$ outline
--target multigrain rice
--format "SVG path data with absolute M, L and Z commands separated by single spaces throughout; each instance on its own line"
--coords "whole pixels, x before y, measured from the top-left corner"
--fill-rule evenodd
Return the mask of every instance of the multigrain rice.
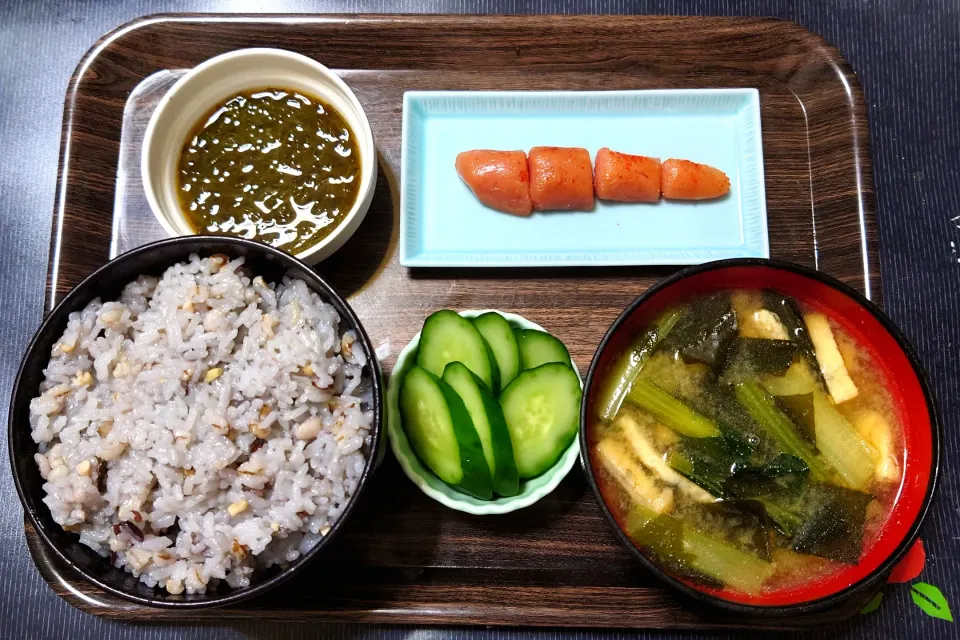
M 40 447 L 35 459 L 44 480 L 45 501 L 55 521 L 113 564 L 171 593 L 202 593 L 222 580 L 234 588 L 249 586 L 254 570 L 297 560 L 323 537 L 344 510 L 367 464 L 362 448 L 369 442 L 372 419 L 365 357 L 352 331 L 340 331 L 338 313 L 300 280 L 287 278 L 275 286 L 244 273 L 243 260 L 217 255 L 201 259 L 197 256 L 171 267 L 159 278 L 142 276 L 125 287 L 118 302 L 94 300 L 81 311 L 71 314 L 64 334 L 54 346 L 38 396 L 30 403 L 32 436 Z

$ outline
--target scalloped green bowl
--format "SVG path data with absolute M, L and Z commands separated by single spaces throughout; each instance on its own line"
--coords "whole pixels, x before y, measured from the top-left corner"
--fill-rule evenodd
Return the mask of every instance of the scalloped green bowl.
M 492 500 L 481 500 L 463 493 L 447 485 L 421 463 L 412 449 L 403 427 L 398 403 L 400 386 L 404 375 L 415 363 L 420 337 L 419 332 L 400 353 L 389 380 L 387 392 L 387 430 L 392 450 L 406 475 L 427 495 L 450 508 L 477 515 L 484 515 L 508 513 L 531 505 L 550 493 L 576 464 L 580 454 L 579 439 L 575 437 L 554 466 L 535 478 L 520 481 L 520 493 L 510 497 L 498 497 Z M 504 317 L 515 328 L 545 330 L 540 326 L 518 315 L 495 310 L 468 310 L 460 312 L 462 317 L 473 318 L 489 311 L 493 311 Z M 584 382 L 577 371 L 582 388 Z

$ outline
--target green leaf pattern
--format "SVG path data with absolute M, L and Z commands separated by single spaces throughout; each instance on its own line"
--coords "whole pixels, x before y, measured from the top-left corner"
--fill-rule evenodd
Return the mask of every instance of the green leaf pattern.
M 953 622 L 953 617 L 948 602 L 938 587 L 921 581 L 912 585 L 910 594 L 914 603 L 929 616 L 951 622 Z
M 868 614 L 878 609 L 880 605 L 884 595 L 882 591 L 876 594 L 866 606 L 862 609 L 860 611 L 861 614 Z

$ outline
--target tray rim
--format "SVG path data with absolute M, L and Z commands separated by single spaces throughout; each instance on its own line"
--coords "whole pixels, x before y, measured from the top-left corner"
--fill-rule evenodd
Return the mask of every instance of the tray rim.
M 93 61 L 111 44 L 140 29 L 167 22 L 197 23 L 212 22 L 266 24 L 327 23 L 361 21 L 371 24 L 422 21 L 459 23 L 464 21 L 489 22 L 500 20 L 519 22 L 529 19 L 549 20 L 557 23 L 598 22 L 611 18 L 637 22 L 652 18 L 667 20 L 708 21 L 730 25 L 747 24 L 776 26 L 793 35 L 811 38 L 816 42 L 819 55 L 830 62 L 847 90 L 849 108 L 853 122 L 853 147 L 857 192 L 857 214 L 860 227 L 860 254 L 863 267 L 865 296 L 882 307 L 882 265 L 879 259 L 879 236 L 870 242 L 867 229 L 877 226 L 876 200 L 866 100 L 858 78 L 852 67 L 839 50 L 822 36 L 791 20 L 767 16 L 608 15 L 588 14 L 418 14 L 388 13 L 377 14 L 347 13 L 313 14 L 305 13 L 259 14 L 252 13 L 228 14 L 209 12 L 160 12 L 141 16 L 120 25 L 102 35 L 82 56 L 69 80 L 64 102 L 58 170 L 44 299 L 44 314 L 50 311 L 57 301 L 57 284 L 59 280 L 59 259 L 65 215 L 66 185 L 64 177 L 68 169 L 73 115 L 79 86 Z M 863 136 L 858 135 L 856 123 L 862 120 Z M 819 254 L 815 251 L 815 267 L 819 269 Z
M 449 595 L 451 589 L 446 586 L 429 585 L 410 587 L 421 592 L 418 606 L 401 609 L 363 607 L 304 611 L 296 622 L 306 621 L 445 626 L 463 625 L 505 628 L 629 629 L 742 630 L 748 622 L 756 629 L 774 633 L 781 630 L 813 630 L 826 627 L 853 616 L 874 597 L 883 585 L 852 598 L 836 609 L 820 614 L 815 613 L 808 616 L 809 623 L 784 627 L 777 624 L 777 618 L 759 617 L 749 620 L 742 618 L 730 618 L 721 612 L 707 610 L 712 616 L 707 624 L 691 619 L 652 626 L 632 623 L 617 625 L 606 624 L 606 619 L 591 624 L 562 617 L 561 610 L 546 603 L 535 611 L 536 618 L 528 624 L 519 624 L 511 613 L 509 604 L 503 605 L 502 617 L 491 618 L 483 615 L 483 607 L 471 608 Z M 141 620 L 138 616 L 145 610 L 150 613 L 168 615 L 156 624 L 170 624 L 172 611 L 144 607 L 91 587 L 88 593 L 54 570 L 55 555 L 38 534 L 30 535 L 32 524 L 25 518 L 25 536 L 29 555 L 49 588 L 71 606 L 85 613 L 109 619 L 124 621 Z M 609 592 L 629 598 L 648 592 L 668 595 L 661 604 L 686 611 L 691 611 L 690 601 L 677 598 L 672 590 L 651 586 L 640 587 L 562 586 L 551 588 L 561 590 L 568 601 L 579 602 L 582 594 L 601 598 Z M 237 607 L 219 607 L 178 611 L 174 613 L 176 622 L 193 622 L 211 626 L 222 624 Z M 256 609 L 257 619 L 290 623 L 289 608 Z M 526 588 L 521 586 L 500 587 L 508 594 L 504 602 L 509 603 L 511 595 L 521 595 Z M 621 612 L 630 621 L 640 614 L 635 610 Z M 537 592 L 546 591 L 546 587 L 538 586 L 531 589 Z M 472 585 L 462 588 L 467 591 L 479 589 Z M 605 614 L 594 614 L 599 618 Z
M 162 12 L 142 16 L 120 25 L 101 36 L 80 59 L 69 81 L 65 95 L 55 197 L 49 249 L 44 315 L 58 302 L 59 265 L 67 203 L 66 198 L 74 114 L 80 87 L 97 57 L 112 44 L 142 29 L 163 23 L 296 24 L 328 24 L 355 21 L 369 25 L 431 22 L 439 29 L 444 24 L 454 24 L 508 21 L 517 26 L 528 20 L 541 20 L 556 26 L 574 25 L 581 21 L 601 28 L 604 21 L 612 19 L 640 22 L 647 20 L 709 21 L 721 27 L 742 25 L 767 26 L 783 30 L 783 34 L 808 39 L 813 44 L 806 50 L 831 66 L 846 89 L 848 110 L 852 124 L 852 151 L 856 173 L 857 216 L 860 232 L 859 248 L 865 296 L 880 305 L 882 274 L 877 233 L 876 200 L 866 102 L 860 83 L 852 68 L 839 50 L 820 35 L 791 20 L 759 16 L 600 15 L 592 14 L 567 15 L 545 14 L 521 15 L 421 14 L 374 14 L 352 13 L 320 14 L 230 14 L 187 12 Z M 410 617 L 400 617 L 386 609 L 368 609 L 360 613 L 307 611 L 303 619 L 416 624 L 468 624 L 516 626 L 516 621 L 471 619 L 468 612 L 462 612 L 459 618 L 409 610 Z M 31 539 L 29 521 L 25 518 L 25 533 L 32 558 L 49 587 L 72 606 L 88 613 L 113 619 L 132 620 L 142 608 L 133 606 L 123 610 L 123 603 L 110 603 L 114 610 L 101 611 L 96 600 L 73 588 L 64 577 L 40 566 L 32 542 L 44 543 L 35 536 Z M 633 628 L 742 629 L 747 622 L 737 620 L 732 622 L 693 622 L 652 626 L 631 624 L 603 628 Z M 857 610 L 852 608 L 842 615 L 803 626 L 787 625 L 776 628 L 808 629 L 839 621 L 855 614 Z M 230 610 L 212 609 L 206 615 L 188 616 L 184 620 L 215 622 L 224 619 Z M 580 626 L 562 622 L 534 621 L 523 623 L 527 626 Z M 266 619 L 282 620 L 278 610 L 267 614 Z M 646 588 L 618 588 L 623 591 L 642 591 Z M 770 628 L 761 620 L 759 628 Z M 817 251 L 816 258 L 818 269 L 820 257 Z

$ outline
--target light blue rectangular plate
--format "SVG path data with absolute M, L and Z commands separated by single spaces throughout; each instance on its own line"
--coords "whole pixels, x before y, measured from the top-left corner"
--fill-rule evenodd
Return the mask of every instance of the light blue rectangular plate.
M 758 90 L 754 89 L 706 89 L 688 90 L 504 92 L 492 91 L 437 91 L 404 93 L 403 107 L 400 263 L 409 267 L 488 267 L 689 264 L 734 257 L 769 257 Z M 586 147 L 593 157 L 602 146 L 626 153 L 666 158 L 683 158 L 721 168 L 732 180 L 728 196 L 714 201 L 694 202 L 661 201 L 655 205 L 599 202 L 592 212 L 536 212 L 529 218 L 516 217 L 484 207 L 456 174 L 455 159 L 460 152 L 472 149 L 528 150 L 537 145 Z

